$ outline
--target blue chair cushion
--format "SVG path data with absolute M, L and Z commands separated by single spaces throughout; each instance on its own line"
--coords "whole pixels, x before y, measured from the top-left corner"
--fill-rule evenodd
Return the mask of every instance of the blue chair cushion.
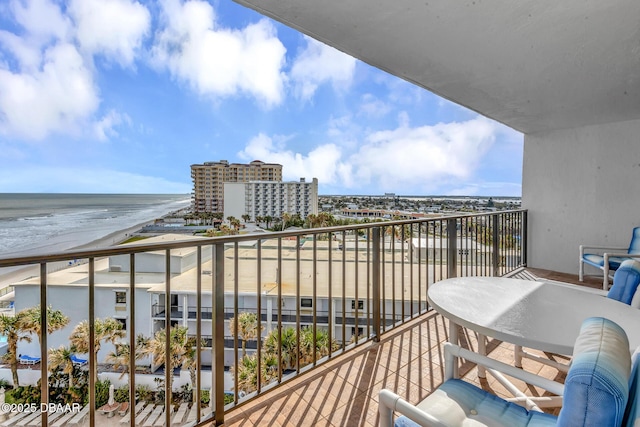
M 632 232 L 632 236 L 627 253 L 632 254 L 640 254 L 640 227 L 635 227 Z M 599 268 L 603 268 L 604 264 L 604 258 L 602 255 L 594 254 L 583 254 L 582 260 L 586 263 Z M 617 270 L 622 262 L 630 258 L 618 257 L 609 257 L 609 270 Z
M 623 420 L 629 392 L 629 376 L 631 364 L 628 339 L 623 329 L 612 321 L 602 318 L 589 318 L 584 321 L 578 338 L 575 343 L 573 359 L 565 383 L 563 405 L 559 415 L 557 425 L 562 427 L 577 426 L 587 427 L 620 426 Z
M 632 238 L 629 246 L 628 253 L 633 254 L 640 254 L 640 227 L 635 227 L 633 230 L 632 234 Z
M 417 407 L 435 417 L 448 426 L 470 426 L 479 427 L 483 426 L 502 427 L 539 427 L 556 426 L 556 417 L 552 415 L 535 411 L 529 411 L 521 406 L 506 401 L 465 381 L 454 379 L 450 379 L 444 383 L 435 391 L 418 405 Z M 406 417 L 402 416 L 395 420 L 395 427 L 414 427 L 419 425 Z
M 583 254 L 583 261 L 588 264 L 592 265 L 595 267 L 602 268 L 604 265 L 604 258 L 602 255 L 594 254 Z M 616 257 L 609 257 L 609 270 L 617 270 L 620 266 L 622 262 L 630 258 Z
M 640 262 L 633 260 L 625 260 L 620 266 L 614 275 L 613 284 L 608 293 L 607 297 L 617 300 L 626 304 L 631 304 L 638 288 L 640 284 Z
M 632 357 L 632 369 L 629 384 L 629 396 L 627 406 L 625 411 L 623 427 L 637 427 L 640 423 L 640 347 L 638 347 Z M 637 420 L 639 424 L 635 424 Z

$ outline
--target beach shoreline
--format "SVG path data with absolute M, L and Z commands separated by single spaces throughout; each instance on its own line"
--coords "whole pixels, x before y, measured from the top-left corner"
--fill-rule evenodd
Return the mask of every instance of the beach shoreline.
M 110 233 L 102 237 L 93 240 L 64 250 L 59 250 L 60 253 L 76 251 L 94 250 L 108 248 L 119 244 L 138 233 L 147 225 L 154 224 L 157 219 L 153 219 L 139 223 L 133 226 L 127 227 Z M 26 266 L 21 266 L 0 268 L 0 289 L 4 288 L 14 283 L 36 276 L 40 275 L 40 269 L 39 265 L 30 265 Z M 12 258 L 45 255 L 42 251 L 36 250 L 28 250 L 17 253 L 14 253 L 0 256 L 0 258 Z M 70 266 L 63 262 L 58 262 L 51 271 L 57 271 Z M 175 213 L 177 211 L 171 211 L 161 217 L 162 219 Z

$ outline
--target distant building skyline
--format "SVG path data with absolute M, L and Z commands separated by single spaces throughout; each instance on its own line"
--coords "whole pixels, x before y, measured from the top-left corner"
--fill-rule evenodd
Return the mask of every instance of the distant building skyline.
M 248 164 L 236 163 L 230 163 L 226 160 L 221 160 L 217 162 L 206 162 L 202 164 L 191 164 L 191 175 L 193 184 L 192 197 L 192 211 L 196 213 L 204 212 L 219 213 L 224 212 L 224 184 L 230 182 L 271 181 L 282 181 L 282 165 L 263 162 L 259 160 L 254 160 Z

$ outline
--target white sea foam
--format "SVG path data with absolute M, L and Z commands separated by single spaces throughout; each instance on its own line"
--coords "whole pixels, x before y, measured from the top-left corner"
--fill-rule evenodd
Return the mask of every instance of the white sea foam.
M 190 196 L 164 195 L 76 195 L 0 194 L 0 257 L 4 257 L 67 250 L 77 246 L 86 244 L 118 231 L 156 219 L 172 211 L 182 209 L 188 206 Z

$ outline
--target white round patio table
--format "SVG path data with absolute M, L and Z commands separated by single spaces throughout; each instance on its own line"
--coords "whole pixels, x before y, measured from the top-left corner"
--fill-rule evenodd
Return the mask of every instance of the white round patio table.
M 583 320 L 589 317 L 605 317 L 619 324 L 627 334 L 632 352 L 640 343 L 640 311 L 628 305 L 576 286 L 508 278 L 486 277 L 449 278 L 433 284 L 428 291 L 428 299 L 436 311 L 455 324 L 474 330 L 480 334 L 525 347 L 571 356 Z M 450 341 L 457 343 L 457 328 L 451 327 Z

